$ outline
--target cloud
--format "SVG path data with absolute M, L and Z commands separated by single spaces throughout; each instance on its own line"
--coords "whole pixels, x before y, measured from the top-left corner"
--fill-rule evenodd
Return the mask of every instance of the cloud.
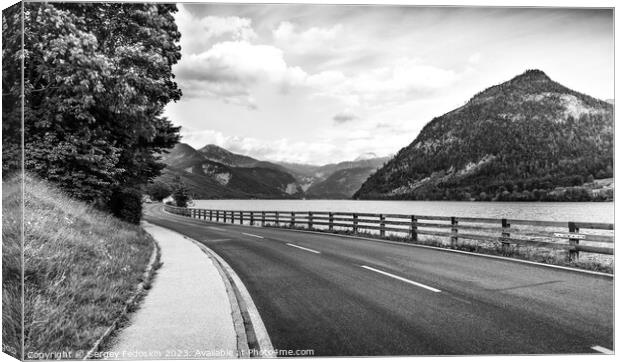
M 234 16 L 222 17 L 213 16 L 197 17 L 190 12 L 181 4 L 178 5 L 179 10 L 175 16 L 176 23 L 181 34 L 182 34 L 180 44 L 185 54 L 199 53 L 203 51 L 216 41 L 229 40 L 239 40 L 248 41 L 257 38 L 257 34 L 253 31 L 251 19 Z
M 335 122 L 340 124 L 349 122 L 358 119 L 358 117 L 349 110 L 348 109 L 338 113 L 332 118 Z
M 389 65 L 371 69 L 365 72 L 350 76 L 338 71 L 327 71 L 309 76 L 306 83 L 317 90 L 314 96 L 322 96 L 340 98 L 347 106 L 371 106 L 375 105 L 382 106 L 389 106 L 393 103 L 405 101 L 413 97 L 420 98 L 427 97 L 437 90 L 445 87 L 455 82 L 459 77 L 456 72 L 429 65 L 423 64 L 418 59 L 402 58 Z
M 303 83 L 307 75 L 301 68 L 288 66 L 285 61 L 281 50 L 273 46 L 252 44 L 246 41 L 228 41 L 216 44 L 208 50 L 198 54 L 191 54 L 183 58 L 175 68 L 175 73 L 179 79 L 185 95 L 192 97 L 207 97 L 219 99 L 229 103 L 237 104 L 251 108 L 257 108 L 250 91 L 258 83 L 265 82 L 276 86 L 282 92 L 286 92 L 289 88 Z
M 312 27 L 304 31 L 298 31 L 296 24 L 286 21 L 280 23 L 278 27 L 272 31 L 275 44 L 289 52 L 300 54 L 321 53 L 335 51 L 335 44 L 342 36 L 343 25 L 338 24 L 328 28 Z
M 468 58 L 468 62 L 472 64 L 478 64 L 481 59 L 481 54 L 478 52 L 473 54 Z

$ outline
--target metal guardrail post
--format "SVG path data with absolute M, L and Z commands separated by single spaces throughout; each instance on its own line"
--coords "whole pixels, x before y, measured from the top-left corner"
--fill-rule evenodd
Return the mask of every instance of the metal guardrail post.
M 265 226 L 265 213 L 263 210 L 261 213 L 261 226 Z
M 509 238 L 510 236 L 510 224 L 507 219 L 503 218 L 502 221 L 502 238 Z M 509 253 L 510 249 L 510 242 L 501 241 L 502 247 L 502 253 L 506 255 L 507 254 Z
M 242 211 L 240 211 L 240 224 L 244 224 L 244 212 Z
M 312 212 L 308 212 L 308 228 L 310 231 L 313 227 L 313 214 Z
M 293 229 L 295 226 L 295 212 L 291 212 L 291 218 L 290 225 Z
M 410 237 L 411 241 L 416 242 L 418 241 L 417 226 L 417 220 L 415 216 L 413 215 L 411 215 L 410 233 Z
M 276 227 L 279 227 L 279 213 L 277 210 L 275 213 L 275 223 Z
M 457 246 L 458 242 L 458 221 L 456 217 L 451 217 L 451 226 L 452 224 L 451 233 L 451 246 L 454 250 Z
M 579 260 L 579 251 L 577 250 L 576 249 L 579 244 L 579 239 L 571 238 L 569 240 L 569 244 L 571 247 L 569 250 L 569 262 L 575 261 L 575 262 Z M 577 227 L 575 222 L 568 222 L 568 226 L 570 234 L 571 233 L 579 233 L 579 228 Z
M 329 212 L 329 231 L 333 231 L 333 213 L 331 212 Z
M 212 210 L 209 210 L 209 221 L 212 221 Z
M 250 225 L 253 226 L 254 226 L 254 211 L 250 211 Z
M 216 210 L 216 222 L 219 222 L 220 218 L 220 210 Z
M 356 234 L 358 233 L 358 216 L 355 212 L 353 215 L 353 233 Z
M 385 236 L 385 216 L 382 214 L 379 215 L 380 227 L 380 237 L 384 238 Z

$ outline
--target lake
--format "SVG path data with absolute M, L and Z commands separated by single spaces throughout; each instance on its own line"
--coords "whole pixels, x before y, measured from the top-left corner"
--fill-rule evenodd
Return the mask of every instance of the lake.
M 319 211 L 400 214 L 408 214 L 434 216 L 447 216 L 501 218 L 529 220 L 560 221 L 603 222 L 614 223 L 614 202 L 608 202 L 477 202 L 455 201 L 380 201 L 358 200 L 195 200 L 192 207 L 208 209 L 260 211 Z

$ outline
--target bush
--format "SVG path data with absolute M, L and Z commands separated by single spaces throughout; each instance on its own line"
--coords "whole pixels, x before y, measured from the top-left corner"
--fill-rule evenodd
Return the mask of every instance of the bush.
M 165 198 L 169 196 L 172 192 L 172 189 L 168 185 L 164 183 L 159 181 L 155 181 L 155 182 L 148 184 L 145 189 L 146 194 L 150 196 L 154 200 L 161 202 Z
M 142 216 L 142 195 L 140 191 L 132 188 L 128 188 L 126 189 L 121 189 L 113 193 L 110 200 L 110 210 L 113 215 L 124 221 L 135 224 L 139 224 Z

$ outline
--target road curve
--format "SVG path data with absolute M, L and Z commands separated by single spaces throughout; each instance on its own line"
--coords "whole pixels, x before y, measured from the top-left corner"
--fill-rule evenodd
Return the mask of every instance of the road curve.
M 613 349 L 613 279 L 580 273 L 438 250 L 323 234 L 303 233 L 289 230 L 205 222 L 164 212 L 161 204 L 149 204 L 145 210 L 145 220 L 184 234 L 203 243 L 220 255 L 237 273 L 249 291 L 260 313 L 275 349 L 311 349 L 319 356 L 510 354 L 599 353 Z

